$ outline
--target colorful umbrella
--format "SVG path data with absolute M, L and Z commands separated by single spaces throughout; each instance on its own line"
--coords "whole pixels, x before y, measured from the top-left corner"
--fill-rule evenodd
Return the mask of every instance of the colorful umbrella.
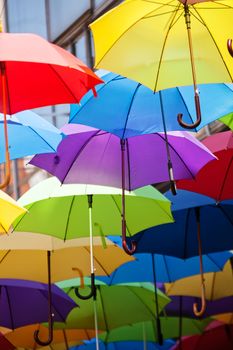
M 56 45 L 50 43 L 37 35 L 25 33 L 20 34 L 6 33 L 0 33 L 0 72 L 1 76 L 0 99 L 0 109 L 4 114 L 5 155 L 6 163 L 6 175 L 5 180 L 1 183 L 1 188 L 6 186 L 10 180 L 10 159 L 8 142 L 7 121 L 7 114 L 12 114 L 27 109 L 61 103 L 77 103 L 87 91 L 94 88 L 94 86 L 102 81 L 86 66 L 72 54 Z
M 208 273 L 204 275 L 205 282 L 206 296 L 207 300 L 214 300 L 226 297 L 233 296 L 233 280 L 232 265 L 230 261 L 226 263 L 223 271 L 214 273 Z M 184 278 L 170 284 L 165 282 L 165 290 L 168 295 L 174 295 L 195 296 L 200 297 L 200 278 L 198 275 L 195 276 Z
M 185 337 L 182 341 L 182 350 L 205 350 L 210 348 L 212 350 L 222 350 L 220 349 L 228 350 L 232 350 L 233 338 L 233 325 L 223 325 L 216 321 L 215 321 L 210 324 L 202 334 L 189 337 Z M 175 350 L 179 350 L 179 344 L 171 349 Z
M 195 109 L 193 105 L 193 90 L 192 86 L 186 86 L 173 88 L 160 91 L 155 93 L 143 85 L 134 81 L 113 73 L 97 71 L 97 74 L 102 78 L 105 83 L 97 86 L 98 98 L 94 98 L 92 93 L 88 92 L 82 99 L 79 105 L 71 105 L 70 119 L 69 123 L 77 123 L 87 125 L 110 132 L 123 139 L 144 134 L 148 134 L 163 131 L 184 130 L 173 116 L 182 111 L 185 121 L 190 122 L 195 119 Z M 200 125 L 195 128 L 196 132 L 206 125 L 227 114 L 233 112 L 232 92 L 233 88 L 233 84 L 203 84 L 198 86 L 201 95 L 202 103 L 202 121 Z
M 99 344 L 99 349 L 102 350 L 123 350 L 127 349 L 134 350 L 140 350 L 144 349 L 151 350 L 168 350 L 174 345 L 174 341 L 170 340 L 166 340 L 162 346 L 158 344 L 152 342 L 148 342 L 132 341 L 114 342 L 110 343 L 105 343 L 101 341 Z M 89 342 L 85 342 L 85 344 L 78 346 L 72 348 L 71 350 L 95 350 L 96 346 L 95 341 L 91 341 Z
M 89 185 L 61 185 L 59 181 L 55 178 L 50 178 L 33 187 L 20 198 L 19 203 L 25 205 L 30 210 L 30 214 L 22 217 L 14 223 L 14 230 L 25 232 L 26 231 L 42 233 L 55 236 L 62 239 L 69 239 L 89 236 L 90 228 L 93 230 L 93 236 L 99 236 L 107 234 L 118 235 L 121 230 L 121 190 L 114 188 Z M 170 201 L 152 187 L 148 186 L 137 190 L 133 192 L 126 192 L 125 203 L 126 208 L 127 224 L 123 223 L 124 229 L 122 235 L 124 244 L 126 234 L 130 236 L 147 227 L 173 221 L 170 209 Z
M 90 339 L 95 335 L 93 330 L 89 330 L 85 329 L 84 330 L 78 329 L 67 329 L 58 329 L 54 330 L 54 337 L 50 347 L 43 347 L 43 349 L 62 350 L 68 350 L 72 346 L 79 344 L 82 340 Z M 11 332 L 9 332 L 4 335 L 6 339 L 16 347 L 19 348 L 32 349 L 34 350 L 40 348 L 41 350 L 41 347 L 37 345 L 34 339 L 33 335 L 35 331 L 39 330 L 42 336 L 42 339 L 46 337 L 47 332 L 47 328 L 40 324 L 34 324 L 32 325 L 26 326 L 18 328 Z
M 14 350 L 15 348 L 15 346 L 13 345 L 6 339 L 4 335 L 0 334 L 0 345 L 2 350 Z
M 30 281 L 7 279 L 0 279 L 0 288 L 1 292 L 0 305 L 1 310 L 0 321 L 0 325 L 12 329 L 25 325 L 37 322 L 45 322 L 47 319 L 47 304 L 49 296 L 48 286 L 41 283 Z M 53 319 L 59 322 L 64 322 L 71 310 L 77 306 L 77 304 L 61 290 L 57 286 L 52 286 L 51 290 L 52 298 L 53 298 L 52 307 Z
M 153 321 L 146 321 L 148 322 L 133 323 L 119 328 L 113 329 L 108 332 L 99 335 L 100 339 L 106 342 L 127 341 L 142 341 L 144 338 L 148 341 L 158 342 L 158 337 L 155 325 Z M 198 320 L 187 318 L 183 318 L 183 334 L 187 335 L 198 334 L 202 333 L 205 327 L 211 322 L 210 318 L 202 320 Z M 165 339 L 173 338 L 177 338 L 179 335 L 179 317 L 161 317 L 161 323 Z
M 203 263 L 202 254 L 232 249 L 233 248 L 232 225 L 233 224 L 231 219 L 233 211 L 232 201 L 227 201 L 216 205 L 215 201 L 210 198 L 192 192 L 184 191 L 179 191 L 177 196 L 173 200 L 173 210 L 175 221 L 174 225 L 165 225 L 159 229 L 154 228 L 141 232 L 134 237 L 138 247 L 138 252 L 150 252 L 176 256 L 185 259 L 190 257 L 199 255 L 200 261 L 200 265 L 202 292 L 202 308 L 199 313 L 195 306 L 194 311 L 196 315 L 203 314 L 205 309 L 205 289 L 203 277 Z M 169 193 L 168 197 L 172 197 Z
M 10 160 L 14 159 L 45 152 L 55 152 L 59 143 L 63 139 L 65 135 L 58 129 L 35 113 L 31 111 L 24 111 L 11 116 L 7 116 L 7 120 L 9 139 L 9 148 Z M 0 147 L 0 163 L 5 162 L 4 153 L 4 140 L 5 139 L 1 138 Z M 3 117 L 4 116 L 0 115 L 0 132 L 2 136 L 3 130 L 4 124 Z
M 11 225 L 15 219 L 24 213 L 28 211 L 27 210 L 21 206 L 12 198 L 4 192 L 0 190 L 0 233 L 7 233 Z
M 90 254 L 89 239 L 85 238 L 73 239 L 65 241 L 47 235 L 24 232 L 14 232 L 8 235 L 0 235 L 0 278 L 13 278 L 37 281 L 47 283 L 48 279 L 48 274 L 47 270 L 49 262 L 51 265 L 51 282 L 55 282 L 76 277 L 82 277 L 89 274 L 90 266 Z M 103 275 L 112 273 L 117 267 L 126 262 L 131 261 L 134 259 L 123 252 L 123 250 L 106 238 L 103 249 L 103 242 L 100 237 L 93 238 L 94 249 L 93 254 L 96 275 Z M 48 258 L 52 261 L 47 261 L 48 257 L 47 251 L 51 252 Z
M 179 122 L 185 127 L 192 128 L 201 123 L 201 109 L 197 84 L 203 83 L 232 82 L 233 61 L 228 52 L 232 53 L 231 42 L 229 42 L 227 52 L 227 41 L 232 34 L 231 27 L 233 16 L 233 9 L 231 0 L 226 0 L 218 2 L 212 1 L 162 0 L 156 1 L 130 0 L 124 2 L 95 21 L 91 25 L 94 39 L 95 51 L 95 66 L 110 70 L 140 82 L 154 91 L 176 86 L 189 85 L 193 83 L 197 121 L 190 124 L 182 122 L 182 114 L 177 115 Z
M 125 141 L 124 147 L 122 147 L 122 140 L 115 136 L 104 131 L 82 126 L 82 125 L 69 124 L 62 128 L 63 133 L 69 134 L 59 145 L 57 152 L 53 154 L 45 154 L 37 155 L 32 159 L 30 163 L 46 170 L 53 175 L 59 178 L 62 183 L 88 183 L 108 186 L 121 187 L 123 182 L 123 176 L 125 179 L 125 188 L 130 191 L 149 184 L 163 182 L 169 180 L 169 171 L 166 152 L 166 143 L 164 134 L 160 133 L 139 136 L 130 138 Z M 209 161 L 213 160 L 212 154 L 205 148 L 201 147 L 199 142 L 187 132 L 171 132 L 168 136 L 168 143 L 171 150 L 171 160 L 173 164 L 173 175 L 174 179 L 193 178 L 198 171 Z M 122 171 L 122 159 L 125 159 L 124 170 L 124 175 Z
M 233 131 L 225 131 L 227 132 L 218 133 L 210 136 L 205 139 L 202 143 L 206 146 L 215 154 L 218 159 L 211 162 L 201 169 L 194 179 L 190 180 L 183 180 L 179 181 L 177 186 L 180 188 L 195 192 L 201 193 L 208 196 L 214 198 L 218 202 L 227 199 L 233 199 L 233 188 L 232 184 L 233 174 Z

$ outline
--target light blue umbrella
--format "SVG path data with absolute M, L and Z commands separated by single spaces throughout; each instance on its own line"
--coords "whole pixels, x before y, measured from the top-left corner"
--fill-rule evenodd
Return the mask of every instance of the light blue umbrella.
M 124 341 L 105 343 L 101 341 L 99 343 L 99 350 L 144 350 L 142 349 L 151 350 L 169 350 L 176 343 L 172 340 L 166 340 L 160 347 L 160 345 L 153 342 L 131 341 Z M 70 350 L 95 350 L 96 348 L 96 344 L 95 340 L 88 341 L 90 342 L 85 341 L 83 345 L 77 346 L 70 348 Z
M 141 253 L 137 254 L 133 254 L 136 260 L 123 264 L 118 268 L 109 276 L 99 276 L 97 279 L 109 285 L 139 282 L 154 282 L 154 272 L 156 276 L 156 282 L 170 282 L 193 275 L 198 274 L 200 270 L 199 257 L 197 256 L 184 260 L 179 258 L 166 255 L 147 253 Z M 211 253 L 202 256 L 203 264 L 203 269 L 205 273 L 210 272 L 216 272 L 222 270 L 225 264 L 233 255 L 233 251 L 223 251 L 225 252 Z M 112 241 L 121 247 L 121 238 L 117 236 L 108 236 Z
M 177 114 L 183 113 L 183 120 L 187 123 L 192 123 L 196 118 L 196 114 L 195 107 L 193 103 L 193 86 L 179 87 L 168 89 L 155 93 L 148 88 L 134 81 L 113 73 L 104 72 L 98 72 L 99 76 L 106 82 L 97 86 L 98 98 L 94 98 L 92 93 L 88 92 L 81 101 L 80 105 L 71 105 L 70 123 L 77 123 L 87 125 L 107 131 L 114 134 L 123 139 L 142 134 L 148 134 L 161 131 L 184 130 L 177 121 Z M 201 105 L 202 121 L 196 131 L 211 122 L 233 111 L 233 84 L 204 84 L 198 86 L 201 98 Z
M 7 117 L 10 158 L 11 160 L 27 156 L 36 154 L 41 153 L 55 152 L 59 143 L 63 139 L 65 135 L 58 129 L 46 120 L 35 113 L 31 111 L 24 111 Z M 4 137 L 0 137 L 0 163 L 5 162 L 5 150 Z M 3 116 L 4 115 L 0 114 L 0 134 L 3 135 L 4 122 L 3 121 Z

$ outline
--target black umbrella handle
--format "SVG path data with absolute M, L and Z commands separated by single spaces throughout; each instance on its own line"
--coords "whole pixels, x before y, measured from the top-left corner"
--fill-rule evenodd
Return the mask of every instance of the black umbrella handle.
M 95 300 L 96 296 L 96 291 L 95 278 L 95 274 L 93 273 L 91 273 L 91 290 L 89 294 L 85 295 L 80 294 L 79 289 L 81 287 L 78 287 L 74 288 L 75 293 L 78 298 L 82 300 L 87 300 L 93 297 Z
M 51 252 L 49 251 L 47 251 L 47 255 L 48 271 L 48 317 L 49 331 L 48 338 L 46 341 L 42 341 L 39 337 L 39 330 L 36 330 L 34 333 L 34 338 L 37 344 L 41 345 L 42 346 L 47 346 L 52 343 L 53 339 L 53 322 L 52 305 L 52 301 L 51 282 Z

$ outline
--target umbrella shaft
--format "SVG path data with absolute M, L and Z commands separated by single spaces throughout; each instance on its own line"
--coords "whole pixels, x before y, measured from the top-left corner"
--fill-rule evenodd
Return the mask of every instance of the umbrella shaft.
M 94 322 L 95 330 L 96 346 L 96 350 L 99 350 L 99 345 L 98 330 L 98 320 L 97 313 L 96 300 L 93 300 L 94 316 Z

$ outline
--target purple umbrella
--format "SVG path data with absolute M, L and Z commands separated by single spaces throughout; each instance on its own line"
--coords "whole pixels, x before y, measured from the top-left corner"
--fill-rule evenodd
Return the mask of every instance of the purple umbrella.
M 48 318 L 48 302 L 49 294 L 47 285 L 42 283 L 31 281 L 11 279 L 0 279 L 0 326 L 6 327 L 12 329 L 14 329 L 25 325 L 44 322 L 47 322 Z M 73 300 L 60 289 L 56 285 L 51 286 L 52 307 L 53 321 L 65 322 L 67 316 L 72 309 L 77 306 Z
M 167 135 L 168 139 L 168 145 L 164 133 L 156 133 L 136 136 L 125 140 L 120 139 L 111 133 L 77 124 L 69 124 L 62 128 L 62 131 L 70 135 L 61 142 L 56 153 L 36 155 L 30 163 L 46 170 L 57 177 L 63 183 L 85 183 L 118 187 L 122 188 L 122 227 L 123 247 L 128 254 L 135 252 L 136 246 L 134 243 L 131 250 L 128 249 L 125 238 L 125 210 L 124 193 L 125 189 L 132 190 L 150 184 L 173 180 L 193 178 L 198 171 L 207 163 L 215 158 L 209 150 L 189 133 L 180 131 L 176 132 L 171 132 Z M 173 165 L 172 169 L 167 159 L 167 146 L 170 151 L 170 157 Z

